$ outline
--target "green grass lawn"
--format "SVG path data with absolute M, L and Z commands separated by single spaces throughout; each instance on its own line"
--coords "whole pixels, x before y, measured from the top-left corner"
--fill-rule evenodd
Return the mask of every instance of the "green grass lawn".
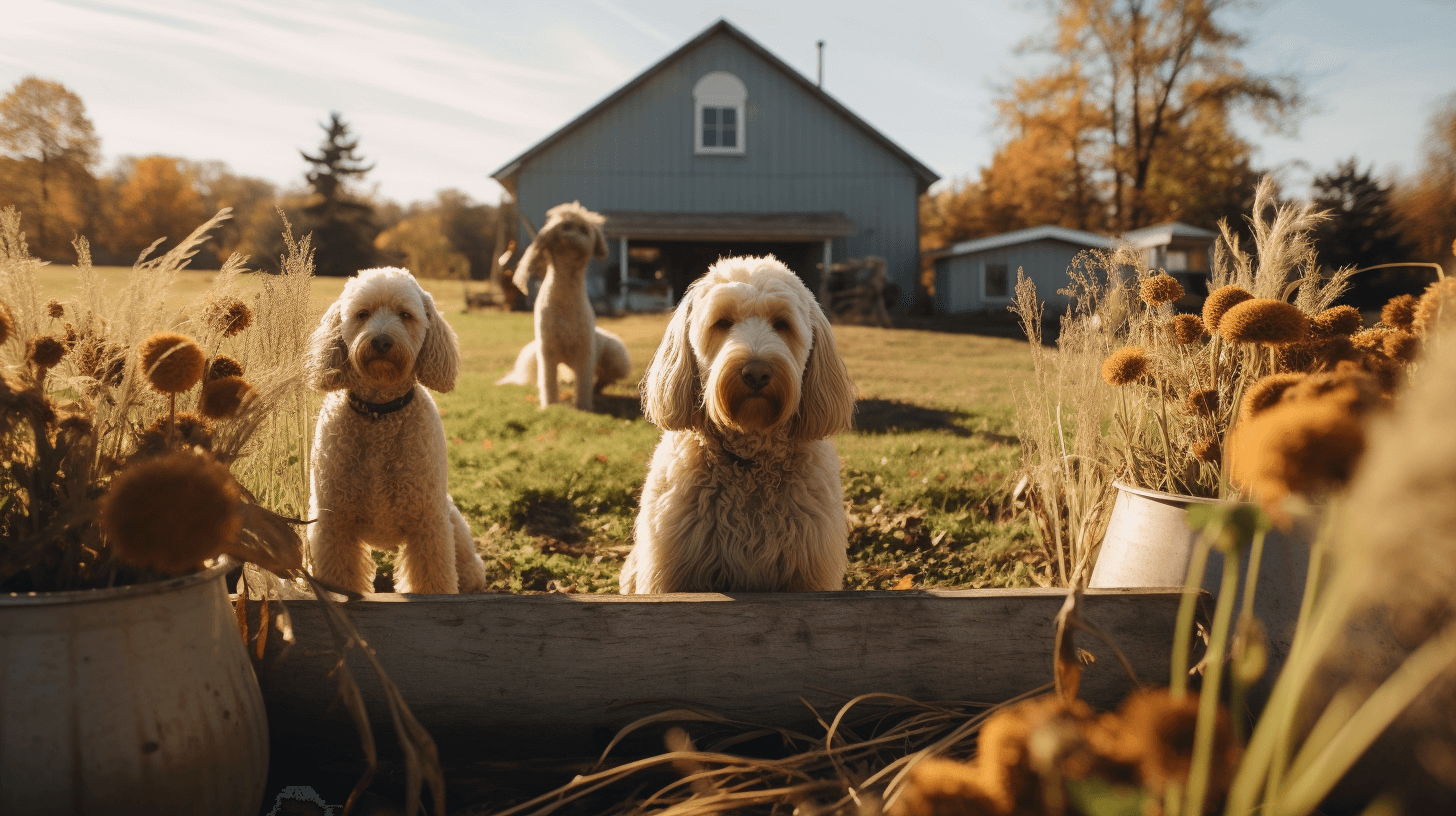
M 1013 340 L 914 330 L 836 327 L 839 348 L 861 393 L 854 430 L 836 437 L 851 520 L 850 588 L 885 588 L 907 585 L 941 587 L 1032 586 L 1046 579 L 1046 563 L 1027 526 L 1000 509 L 1019 455 L 1012 422 L 1012 396 L 1030 371 L 1026 345 Z M 608 388 L 595 413 L 581 413 L 563 404 L 540 412 L 533 389 L 492 384 L 509 369 L 519 348 L 533 337 L 529 313 L 463 312 L 463 288 L 458 282 L 425 282 L 460 337 L 464 363 L 455 391 L 436 396 L 450 446 L 451 492 L 473 528 L 497 591 L 616 591 L 618 567 L 629 548 L 637 498 L 659 431 L 641 417 L 636 386 L 667 325 L 666 314 L 601 319 L 600 324 L 624 338 L 634 363 L 631 379 Z M 179 306 L 204 292 L 213 273 L 182 272 L 171 293 Z M 74 271 L 54 265 L 40 273 L 47 293 L 64 299 L 73 287 Z M 319 312 L 341 291 L 342 279 L 320 278 L 315 282 L 314 303 Z M 126 270 L 106 268 L 102 276 L 118 288 Z

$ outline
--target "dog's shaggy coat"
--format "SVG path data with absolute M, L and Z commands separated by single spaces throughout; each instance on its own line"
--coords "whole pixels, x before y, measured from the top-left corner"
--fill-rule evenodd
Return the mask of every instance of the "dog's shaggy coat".
M 632 367 L 627 349 L 620 337 L 598 326 L 595 330 L 594 345 L 594 375 L 593 390 L 600 395 L 605 387 L 628 376 Z M 496 385 L 510 384 L 530 385 L 537 380 L 539 340 L 532 340 L 521 349 L 511 372 L 497 381 Z M 558 368 L 558 373 L 562 381 L 574 382 L 575 374 L 571 369 L 561 364 Z
M 645 416 L 665 431 L 652 457 L 635 526 L 635 544 L 621 572 L 621 592 L 840 590 L 847 564 L 847 526 L 837 453 L 827 437 L 850 427 L 857 392 L 838 353 L 830 324 L 801 279 L 772 257 L 721 259 L 687 290 L 642 383 Z
M 347 282 L 338 300 L 328 308 L 310 340 L 307 363 L 312 386 L 325 393 L 313 441 L 308 545 L 316 576 L 329 583 L 354 592 L 372 592 L 375 565 L 368 548 L 397 551 L 395 585 L 400 592 L 445 593 L 481 591 L 487 584 L 486 568 L 474 548 L 469 526 L 447 493 L 447 442 L 437 409 L 426 388 L 446 393 L 453 389 L 461 361 L 457 336 L 409 271 L 391 268 L 366 270 Z
M 523 292 L 529 293 L 530 277 L 544 277 L 534 305 L 535 341 L 537 345 L 537 378 L 540 407 L 544 409 L 558 400 L 557 366 L 563 364 L 574 372 L 576 383 L 575 406 L 589 412 L 593 406 L 595 355 L 595 315 L 587 293 L 585 273 L 591 258 L 606 259 L 608 252 L 602 227 L 606 219 L 575 202 L 558 205 L 548 210 L 546 223 L 523 254 L 513 277 L 514 284 Z

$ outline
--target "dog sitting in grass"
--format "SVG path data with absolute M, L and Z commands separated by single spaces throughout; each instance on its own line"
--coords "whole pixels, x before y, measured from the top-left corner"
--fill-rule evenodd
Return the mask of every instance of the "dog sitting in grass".
M 306 364 L 312 387 L 325 393 L 313 441 L 308 543 L 315 576 L 331 584 L 357 593 L 372 592 L 375 565 L 369 548 L 397 551 L 395 587 L 402 592 L 427 593 L 473 592 L 484 589 L 488 581 L 484 564 L 474 548 L 469 526 L 447 492 L 447 444 L 439 413 L 427 389 L 452 391 L 461 363 L 457 336 L 436 308 L 432 298 L 406 269 L 368 269 L 349 280 L 310 338 Z
M 688 288 L 649 367 L 643 385 L 643 414 L 664 432 L 650 462 L 634 530 L 635 542 L 621 572 L 622 593 L 719 592 L 841 589 L 847 565 L 847 522 L 837 453 L 829 437 L 851 426 L 857 391 L 837 350 L 833 332 L 822 310 L 798 276 L 772 256 L 723 258 Z
M 592 410 L 598 354 L 594 312 L 587 293 L 585 275 L 591 258 L 605 259 L 608 254 L 603 227 L 606 219 L 575 202 L 558 205 L 548 210 L 546 223 L 523 254 L 512 280 L 521 291 L 529 294 L 529 283 L 532 276 L 545 278 L 535 300 L 534 317 L 539 403 L 543 410 L 559 400 L 558 365 L 564 365 L 574 372 L 576 385 L 575 406 L 584 411 Z
M 627 349 L 620 337 L 597 325 L 594 340 L 594 378 L 592 387 L 596 395 L 600 395 L 605 387 L 628 376 L 632 368 Z M 497 381 L 496 385 L 513 384 L 530 386 L 537 380 L 539 366 L 538 355 L 540 341 L 532 340 L 521 349 L 511 372 Z M 564 364 L 557 366 L 560 380 L 567 382 L 575 382 L 575 373 Z

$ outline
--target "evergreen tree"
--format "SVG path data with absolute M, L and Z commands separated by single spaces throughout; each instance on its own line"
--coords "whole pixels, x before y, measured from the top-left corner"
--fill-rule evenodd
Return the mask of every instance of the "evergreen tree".
M 299 151 L 312 168 L 306 173 L 306 180 L 315 193 L 304 210 L 307 228 L 312 231 L 317 252 L 317 273 L 321 275 L 347 276 L 374 265 L 375 257 L 374 243 L 378 230 L 373 221 L 372 204 L 350 195 L 350 182 L 360 179 L 372 169 L 357 152 L 358 139 L 351 136 L 347 125 L 337 112 L 332 112 L 329 124 L 320 126 L 327 132 L 317 155 Z
M 1321 263 L 1328 269 L 1351 267 L 1360 268 L 1412 259 L 1400 232 L 1392 197 L 1392 187 L 1373 176 L 1373 168 L 1361 170 L 1356 159 L 1352 157 L 1341 162 L 1330 172 L 1316 176 L 1313 182 L 1315 203 L 1332 216 L 1316 229 L 1313 236 Z M 1420 292 L 1428 273 L 1409 269 L 1386 269 L 1364 273 L 1354 278 L 1352 289 L 1342 301 L 1365 308 L 1377 307 L 1394 295 Z

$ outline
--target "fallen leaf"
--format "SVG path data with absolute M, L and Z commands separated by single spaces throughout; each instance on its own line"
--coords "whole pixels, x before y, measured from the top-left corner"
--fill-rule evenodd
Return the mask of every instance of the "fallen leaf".
M 457 436 L 452 440 L 456 444 L 463 444 L 464 442 L 463 438 Z
M 488 438 L 482 440 L 481 447 L 486 450 L 491 450 L 493 447 L 493 441 Z
M 915 575 L 911 574 L 908 574 L 900 578 L 900 579 L 892 589 L 893 590 L 905 590 L 914 588 L 915 584 Z
M 608 464 L 608 457 L 603 454 L 595 454 L 595 460 L 603 464 Z

